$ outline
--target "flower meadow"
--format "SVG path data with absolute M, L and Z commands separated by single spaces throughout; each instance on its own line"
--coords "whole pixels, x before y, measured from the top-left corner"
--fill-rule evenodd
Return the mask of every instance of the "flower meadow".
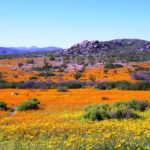
M 130 150 L 134 149 L 143 150 L 150 150 L 150 110 L 148 109 L 143 112 L 137 112 L 140 118 L 136 119 L 109 119 L 101 121 L 94 121 L 88 120 L 83 117 L 84 111 L 86 106 L 92 104 L 99 104 L 104 103 L 111 104 L 116 101 L 123 101 L 134 98 L 137 96 L 140 100 L 145 98 L 149 100 L 150 95 L 148 91 L 130 91 L 108 90 L 104 91 L 93 89 L 82 89 L 70 90 L 66 92 L 57 92 L 57 90 L 47 90 L 43 91 L 39 90 L 14 90 L 18 94 L 15 96 L 9 96 L 13 89 L 0 90 L 3 92 L 3 96 L 0 96 L 0 99 L 7 103 L 9 107 L 14 107 L 18 106 L 21 102 L 27 99 L 27 97 L 31 97 L 35 96 L 40 102 L 40 107 L 38 110 L 16 111 L 12 112 L 8 111 L 0 111 L 0 149 L 3 150 L 61 150 L 104 150 L 108 149 L 113 150 Z M 108 97 L 108 100 L 102 100 L 102 96 Z
M 16 115 L 10 118 L 4 118 L 0 120 L 1 125 L 0 130 L 0 141 L 1 139 L 0 145 L 1 149 L 62 149 L 121 149 L 149 149 L 150 139 L 150 128 L 149 124 L 150 122 L 150 118 L 148 118 L 149 112 L 143 113 L 144 119 L 134 120 L 107 120 L 99 122 L 95 122 L 87 121 L 81 119 L 81 112 L 70 114 L 63 114 L 47 115 L 40 112 L 37 113 L 33 112 L 24 112 Z

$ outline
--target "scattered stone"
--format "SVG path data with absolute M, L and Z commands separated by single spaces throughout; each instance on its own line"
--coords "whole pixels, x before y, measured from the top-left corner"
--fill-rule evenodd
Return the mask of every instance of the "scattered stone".
M 15 92 L 11 92 L 11 96 L 15 96 L 19 94 Z
M 109 98 L 107 97 L 102 97 L 102 100 L 109 100 Z

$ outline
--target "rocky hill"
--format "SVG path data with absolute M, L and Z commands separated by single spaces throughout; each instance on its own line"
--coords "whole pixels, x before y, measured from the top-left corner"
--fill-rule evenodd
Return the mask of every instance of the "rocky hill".
M 128 51 L 139 51 L 150 50 L 150 42 L 148 41 L 141 40 L 137 39 L 117 39 L 119 40 L 103 41 L 105 42 L 97 41 L 87 41 L 87 40 L 80 43 L 74 45 L 68 49 L 62 51 L 61 54 L 74 54 L 72 55 L 81 54 L 97 54 L 101 52 L 108 51 L 114 51 L 112 50 L 119 51 L 125 50 Z

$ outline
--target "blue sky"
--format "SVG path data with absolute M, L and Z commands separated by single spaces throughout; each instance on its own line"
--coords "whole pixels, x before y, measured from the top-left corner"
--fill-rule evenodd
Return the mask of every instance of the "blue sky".
M 0 46 L 33 46 L 33 45 L 42 47 L 49 46 L 57 46 L 65 48 L 84 40 L 108 40 L 122 38 L 138 38 L 148 40 L 150 40 L 150 0 L 0 0 Z

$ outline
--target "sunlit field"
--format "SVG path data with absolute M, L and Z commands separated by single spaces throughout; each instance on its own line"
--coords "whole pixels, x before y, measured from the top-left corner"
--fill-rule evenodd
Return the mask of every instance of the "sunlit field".
M 102 64 L 91 66 L 86 66 L 78 65 L 75 67 L 69 62 L 68 66 L 62 70 L 61 62 L 57 61 L 51 61 L 48 59 L 42 58 L 26 58 L 13 59 L 4 59 L 0 60 L 1 83 L 0 96 L 0 150 L 83 150 L 137 150 L 150 150 L 150 113 L 149 104 L 150 100 L 149 83 L 140 81 L 139 78 L 146 78 L 150 67 L 150 62 L 142 62 L 123 64 L 114 68 L 113 64 L 106 66 L 106 64 Z M 41 84 L 45 85 L 50 82 L 50 86 L 41 86 Z M 34 83 L 38 83 L 36 87 L 29 85 L 34 85 Z M 131 108 L 128 108 L 127 102 L 129 102 Z M 23 86 L 18 86 L 24 82 Z M 36 103 L 37 106 L 31 106 Z M 23 104 L 20 109 L 17 108 Z M 137 105 L 138 101 L 141 105 Z M 49 70 L 50 67 L 52 71 Z
M 150 139 L 150 111 L 148 110 L 140 113 L 138 112 L 141 117 L 140 119 L 124 119 L 122 120 L 112 119 L 101 121 L 92 121 L 84 119 L 83 116 L 85 106 L 92 104 L 111 104 L 117 101 L 123 101 L 133 99 L 137 99 L 141 100 L 145 99 L 150 100 L 150 91 L 132 91 L 110 90 L 105 90 L 105 91 L 89 88 L 84 89 L 73 89 L 66 92 L 58 92 L 55 90 L 34 90 L 6 89 L 0 90 L 1 94 L 0 99 L 7 103 L 9 107 L 14 107 L 14 108 L 26 99 L 36 97 L 40 102 L 40 110 L 35 110 L 19 112 L 10 112 L 0 111 L 0 149 L 4 150 L 13 149 L 11 150 L 30 149 L 36 150 L 51 149 L 64 149 L 68 150 L 77 149 L 85 150 L 96 149 L 141 149 L 149 149 Z M 16 95 L 11 95 L 12 91 L 18 94 Z M 103 97 L 107 97 L 107 100 L 103 100 Z

